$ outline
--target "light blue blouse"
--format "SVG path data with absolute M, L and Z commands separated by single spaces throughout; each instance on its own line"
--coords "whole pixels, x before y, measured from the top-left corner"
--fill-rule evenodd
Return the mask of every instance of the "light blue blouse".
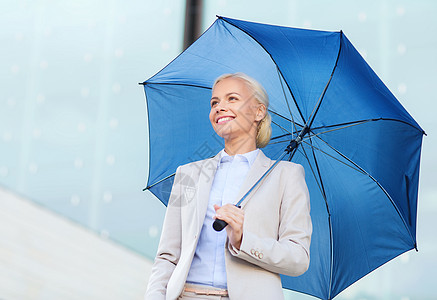
M 221 151 L 216 173 L 212 184 L 207 211 L 201 231 L 195 253 L 187 279 L 187 283 L 207 285 L 227 289 L 227 281 L 225 265 L 225 252 L 226 230 L 217 233 L 212 227 L 213 218 L 216 214 L 214 208 L 214 204 L 222 206 L 228 203 L 234 204 L 240 199 L 236 199 L 238 193 L 260 149 L 255 150 L 241 155 L 230 156 L 223 150 Z

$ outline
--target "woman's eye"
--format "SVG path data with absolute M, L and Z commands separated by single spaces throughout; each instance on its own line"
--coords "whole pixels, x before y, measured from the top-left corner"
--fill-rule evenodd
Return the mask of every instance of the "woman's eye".
M 232 96 L 230 98 L 229 96 L 229 101 L 233 101 L 238 99 L 237 98 Z
M 211 101 L 211 107 L 213 107 L 217 105 L 218 103 L 218 101 Z

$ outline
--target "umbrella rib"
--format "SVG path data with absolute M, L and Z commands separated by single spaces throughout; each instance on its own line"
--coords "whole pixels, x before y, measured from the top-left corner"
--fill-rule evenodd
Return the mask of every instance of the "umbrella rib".
M 360 120 L 349 122 L 331 125 L 320 127 L 316 127 L 311 129 L 314 130 L 316 130 L 322 128 L 328 128 L 337 126 L 353 124 L 358 123 L 363 123 L 373 121 L 388 121 L 399 122 L 405 124 L 414 128 L 426 135 L 426 134 L 422 129 L 418 128 L 412 124 L 403 120 L 396 119 L 392 118 L 384 118 L 380 117 L 382 118 L 376 118 L 364 120 Z
M 329 86 L 334 74 L 337 67 L 342 47 L 343 32 L 341 30 L 340 32 L 340 39 L 339 48 L 335 64 L 332 71 L 329 79 L 321 95 L 320 96 L 318 101 L 310 115 L 305 125 L 308 125 L 309 129 L 311 126 L 320 107 L 323 99 Z
M 289 131 L 277 123 L 272 120 L 271 122 L 286 132 L 287 132 L 287 135 L 292 135 L 293 137 L 293 133 Z
M 169 179 L 169 178 L 174 176 L 176 174 L 174 173 L 171 174 L 160 180 L 154 183 L 153 184 L 148 186 L 143 189 L 143 191 L 147 190 L 160 183 L 164 181 L 165 180 Z
M 281 84 L 282 91 L 286 102 L 289 113 L 291 118 L 291 122 L 294 128 L 294 131 L 297 132 L 297 128 L 293 117 L 288 99 L 284 89 L 282 77 L 280 72 L 278 66 L 276 66 L 277 72 L 278 72 L 279 80 Z M 292 133 L 292 137 L 293 139 L 293 135 Z
M 275 112 L 275 111 L 268 109 L 269 112 L 282 118 L 287 121 L 292 122 L 291 119 L 288 118 L 280 114 Z
M 147 190 L 160 183 L 174 176 L 177 173 L 173 173 L 169 175 L 150 185 L 144 188 L 143 191 Z M 213 156 L 209 157 L 207 158 L 210 158 L 215 157 Z
M 344 125 L 344 126 L 328 130 L 314 134 L 302 140 L 302 141 L 306 141 L 309 140 L 314 137 L 318 137 L 320 135 L 332 132 L 343 129 L 349 128 L 357 125 L 361 125 L 369 122 L 384 121 L 391 121 L 404 123 L 404 124 L 412 126 L 413 128 L 417 128 L 416 127 L 409 123 L 401 120 L 386 118 L 378 118 L 376 119 L 361 120 L 357 121 L 351 122 L 334 125 L 325 126 L 323 127 L 313 128 L 312 131 L 314 131 L 321 128 L 332 128 L 332 127 Z
M 371 119 L 359 120 L 347 122 L 335 124 L 322 126 L 317 127 L 313 127 L 312 130 L 316 130 L 324 128 L 330 128 L 334 127 L 351 125 L 359 123 L 363 123 L 373 121 L 385 120 L 389 120 L 391 119 L 375 118 L 373 119 Z
M 314 137 L 316 137 L 320 135 L 335 131 L 351 127 L 358 125 L 360 125 L 373 121 L 380 120 L 378 119 L 374 120 L 368 120 L 358 121 L 355 123 L 344 123 L 349 125 L 347 125 L 333 129 L 332 129 L 317 133 L 307 137 L 308 138 L 303 139 L 303 141 L 308 140 Z M 332 125 L 332 126 L 329 127 L 338 126 L 336 125 Z M 317 129 L 318 128 L 314 128 L 313 131 Z M 322 128 L 324 127 L 319 127 Z M 330 126 L 326 126 L 328 127 Z
M 258 45 L 264 49 L 276 66 L 278 71 L 283 78 L 285 79 L 278 65 L 270 52 L 251 34 L 245 30 L 233 24 L 227 20 L 225 19 L 222 20 L 234 27 L 243 32 L 253 39 Z M 287 82 L 285 82 L 288 89 L 292 98 L 296 105 L 296 107 L 303 121 L 304 123 L 305 121 L 305 119 L 298 105 L 291 89 Z
M 285 134 L 279 136 L 273 137 L 269 140 L 276 140 L 281 138 L 290 136 L 291 134 L 289 133 L 287 133 Z M 271 144 L 273 143 L 268 143 Z
M 323 198 L 325 202 L 326 209 L 328 214 L 329 229 L 330 239 L 330 274 L 328 292 L 328 299 L 331 299 L 332 286 L 333 274 L 333 266 L 334 262 L 333 249 L 333 233 L 331 219 L 331 215 L 328 203 L 326 196 L 326 194 L 321 175 L 319 166 L 314 149 L 315 149 L 313 145 L 312 144 L 312 139 L 308 142 L 311 143 L 311 148 L 314 160 L 315 165 L 317 169 L 318 179 L 319 177 L 321 188 L 321 193 Z
M 322 195 L 325 200 L 326 203 L 327 201 L 325 197 L 319 181 L 311 164 L 307 154 L 304 148 L 302 147 L 301 146 L 302 150 L 303 151 L 299 150 L 299 152 L 303 154 L 307 160 L 311 171 L 316 181 L 318 187 Z
M 282 140 L 284 141 L 280 141 L 269 143 L 269 145 L 271 145 L 283 143 L 289 143 L 289 141 L 287 140 Z
M 150 82 L 146 81 L 142 83 L 139 83 L 139 85 L 145 85 L 143 86 L 150 85 L 177 85 L 193 87 L 207 89 L 211 90 L 211 87 L 207 87 L 199 85 L 184 83 L 179 83 L 161 82 Z
M 324 154 L 341 163 L 353 169 L 358 172 L 363 173 L 361 174 L 366 175 L 368 174 L 359 169 L 342 161 L 326 152 L 319 148 L 311 144 L 304 140 L 302 142 L 306 144 L 314 149 L 319 151 Z
M 280 117 L 289 122 L 293 122 L 292 120 L 272 110 L 268 109 L 269 112 L 279 117 Z M 296 122 L 294 122 L 295 125 L 299 125 L 298 126 L 303 128 L 304 126 Z M 296 129 L 296 134 L 298 131 L 296 127 Z

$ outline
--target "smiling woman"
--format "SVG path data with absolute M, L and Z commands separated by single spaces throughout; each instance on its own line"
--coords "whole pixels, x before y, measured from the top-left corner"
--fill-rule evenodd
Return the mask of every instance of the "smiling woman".
M 261 85 L 250 77 L 243 73 L 237 73 L 233 74 L 225 74 L 219 77 L 214 84 L 211 102 L 210 121 L 216 133 L 227 141 L 227 147 L 225 147 L 228 153 L 236 153 L 235 150 L 240 148 L 239 144 L 245 145 L 245 140 L 251 141 L 255 135 L 256 147 L 263 148 L 269 142 L 271 134 L 271 118 L 267 110 L 269 103 L 267 94 Z M 222 126 L 235 119 L 235 121 L 226 126 Z
M 249 299 L 283 299 L 280 274 L 298 276 L 307 271 L 309 264 L 309 251 L 312 229 L 308 191 L 302 166 L 281 160 L 254 193 L 238 207 L 234 204 L 274 163 L 259 150 L 269 142 L 271 132 L 267 93 L 259 83 L 243 73 L 221 75 L 213 85 L 209 118 L 214 131 L 225 140 L 225 148 L 214 157 L 181 166 L 177 169 L 163 227 L 160 243 L 146 294 L 146 299 L 190 299 L 203 295 L 203 299 Z M 216 218 L 227 223 L 226 231 L 217 232 L 211 227 Z M 187 177 L 192 185 L 186 186 Z M 187 202 L 188 190 L 191 198 Z

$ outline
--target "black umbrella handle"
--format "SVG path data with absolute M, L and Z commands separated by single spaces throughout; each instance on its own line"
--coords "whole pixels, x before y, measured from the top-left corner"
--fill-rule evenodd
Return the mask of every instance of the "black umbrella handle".
M 223 220 L 219 219 L 215 219 L 215 220 L 212 225 L 214 230 L 218 232 L 222 231 L 228 224 L 228 223 Z M 237 205 L 236 206 L 236 207 L 241 208 L 241 206 Z
M 216 219 L 213 224 L 213 229 L 218 232 L 222 231 L 228 224 L 228 223 L 223 220 L 220 219 Z

